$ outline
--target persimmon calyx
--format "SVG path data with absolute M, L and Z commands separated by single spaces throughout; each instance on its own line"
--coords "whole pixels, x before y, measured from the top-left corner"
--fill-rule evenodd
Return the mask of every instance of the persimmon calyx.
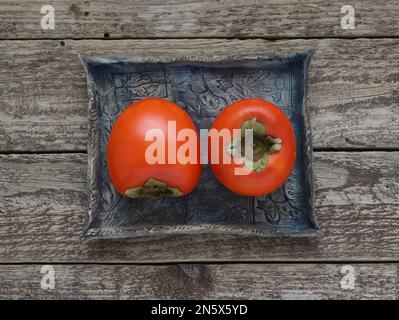
M 226 149 L 227 153 L 244 163 L 244 166 L 249 170 L 259 173 L 267 167 L 269 160 L 269 156 L 281 150 L 282 146 L 282 142 L 281 138 L 267 135 L 267 127 L 261 122 L 254 118 L 244 121 L 240 127 L 241 133 L 241 137 L 237 137 L 227 144 Z M 252 146 L 252 159 L 245 153 L 245 130 L 252 129 L 253 131 L 253 136 L 251 148 Z
M 125 191 L 125 196 L 132 198 L 159 198 L 167 196 L 174 197 L 182 196 L 183 194 L 178 188 L 174 188 L 170 187 L 166 183 L 153 178 L 149 178 L 141 187 L 130 188 Z

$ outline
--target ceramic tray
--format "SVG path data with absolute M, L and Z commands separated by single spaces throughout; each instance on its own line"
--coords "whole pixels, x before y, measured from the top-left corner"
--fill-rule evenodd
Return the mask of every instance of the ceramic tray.
M 191 59 L 176 61 L 138 61 L 133 58 L 117 57 L 93 58 L 81 56 L 87 74 L 89 102 L 88 185 L 89 204 L 87 221 L 82 234 L 82 239 L 121 238 L 160 235 L 215 233 L 262 236 L 312 236 L 320 234 L 314 214 L 312 171 L 312 147 L 308 113 L 305 102 L 308 67 L 312 53 L 311 51 L 280 56 L 230 57 L 217 61 L 198 59 Z M 261 197 L 244 197 L 230 192 L 217 181 L 208 166 L 204 166 L 200 183 L 196 190 L 185 197 L 156 199 L 132 199 L 119 195 L 110 182 L 107 171 L 105 153 L 109 132 L 117 116 L 132 102 L 147 97 L 163 97 L 176 103 L 190 114 L 198 128 L 209 128 L 216 115 L 226 106 L 243 98 L 256 97 L 270 100 L 284 111 L 293 124 L 297 143 L 297 157 L 295 166 L 287 182 L 277 192 Z

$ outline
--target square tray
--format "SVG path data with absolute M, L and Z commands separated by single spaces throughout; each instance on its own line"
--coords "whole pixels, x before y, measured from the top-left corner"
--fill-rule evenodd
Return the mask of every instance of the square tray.
M 312 148 L 309 118 L 305 102 L 308 67 L 313 51 L 276 56 L 259 56 L 255 57 L 235 56 L 216 61 L 194 58 L 176 61 L 140 61 L 134 58 L 118 57 L 93 58 L 81 56 L 87 74 L 89 103 L 88 183 L 89 199 L 88 216 L 81 239 L 120 238 L 160 235 L 215 233 L 262 236 L 314 236 L 319 234 L 319 228 L 314 215 L 312 169 Z M 200 183 L 194 192 L 184 197 L 156 199 L 132 199 L 119 195 L 110 183 L 105 160 L 105 152 L 110 130 L 115 119 L 131 102 L 148 97 L 162 97 L 175 102 L 190 114 L 198 128 L 209 128 L 216 115 L 226 106 L 240 99 L 254 97 L 270 100 L 283 110 L 292 122 L 296 136 L 297 150 L 296 164 L 287 182 L 277 192 L 261 197 L 244 197 L 233 193 L 220 184 L 213 175 L 208 165 L 204 165 Z

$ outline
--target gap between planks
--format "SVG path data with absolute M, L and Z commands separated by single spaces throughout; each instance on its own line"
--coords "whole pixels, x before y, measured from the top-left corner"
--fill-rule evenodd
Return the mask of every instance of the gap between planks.
M 160 266 L 183 265 L 240 265 L 238 264 L 247 265 L 310 265 L 314 264 L 331 265 L 349 264 L 364 265 L 368 265 L 372 264 L 379 265 L 399 265 L 399 260 L 325 260 L 327 261 L 319 260 L 285 260 L 277 261 L 279 260 L 263 261 L 240 260 L 212 261 L 213 260 L 206 261 L 200 260 L 202 261 L 180 261 L 140 262 L 100 261 L 84 261 L 80 262 L 68 261 L 36 261 L 28 262 L 30 261 L 16 262 L 0 262 L 0 268 L 1 266 L 47 265 L 72 265 L 107 266 L 111 265 L 124 266 Z

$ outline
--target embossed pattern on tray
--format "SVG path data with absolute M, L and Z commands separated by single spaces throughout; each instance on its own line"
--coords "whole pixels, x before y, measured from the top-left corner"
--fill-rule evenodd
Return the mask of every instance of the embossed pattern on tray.
M 136 61 L 132 58 L 83 58 L 88 81 L 89 109 L 88 180 L 89 198 L 88 218 L 82 235 L 83 239 L 134 237 L 158 234 L 207 233 L 213 232 L 265 236 L 312 236 L 320 233 L 314 214 L 312 175 L 312 150 L 309 118 L 305 104 L 306 86 L 308 67 L 312 51 L 281 56 L 248 58 L 241 56 L 218 61 L 206 61 L 196 60 L 160 62 Z M 209 128 L 216 115 L 228 104 L 244 98 L 257 97 L 272 101 L 284 111 L 293 123 L 297 145 L 297 160 L 290 177 L 283 187 L 272 194 L 256 198 L 240 196 L 229 191 L 216 180 L 208 166 L 204 165 L 200 184 L 194 192 L 182 198 L 144 199 L 132 199 L 124 197 L 116 192 L 109 180 L 106 166 L 105 153 L 109 132 L 116 117 L 132 102 L 147 97 L 162 97 L 175 102 L 190 114 L 198 128 Z

